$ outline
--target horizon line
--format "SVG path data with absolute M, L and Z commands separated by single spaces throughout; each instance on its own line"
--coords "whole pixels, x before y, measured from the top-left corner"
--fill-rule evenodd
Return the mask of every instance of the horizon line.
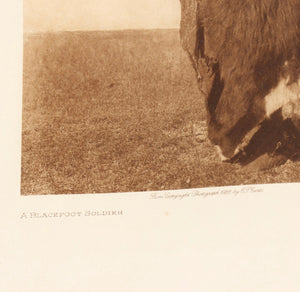
M 166 28 L 135 28 L 115 29 L 102 29 L 96 30 L 98 29 L 77 30 L 24 30 L 23 28 L 23 34 L 27 34 L 44 33 L 53 33 L 72 32 L 119 32 L 124 31 L 122 32 L 129 31 L 140 31 L 167 30 L 179 30 L 179 27 L 170 27 Z

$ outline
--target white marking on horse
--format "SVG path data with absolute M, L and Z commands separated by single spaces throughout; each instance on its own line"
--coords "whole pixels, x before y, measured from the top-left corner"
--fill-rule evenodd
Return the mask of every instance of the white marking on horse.
M 224 162 L 228 160 L 230 158 L 228 158 L 225 156 L 224 156 L 220 147 L 221 146 L 216 145 L 215 147 L 218 154 L 222 162 Z
M 265 107 L 266 117 L 268 118 L 277 110 L 281 108 L 288 113 L 283 118 L 288 118 L 289 116 L 288 112 L 291 105 L 296 105 L 298 108 L 300 104 L 300 78 L 298 81 L 288 85 L 289 80 L 289 76 L 288 78 L 282 78 L 278 84 L 265 98 Z

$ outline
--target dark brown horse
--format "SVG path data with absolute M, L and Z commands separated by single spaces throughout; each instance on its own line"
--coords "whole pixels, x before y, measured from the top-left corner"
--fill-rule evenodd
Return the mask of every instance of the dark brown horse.
M 197 74 L 200 89 L 206 98 L 208 131 L 208 138 L 218 147 L 221 157 L 225 160 L 247 164 L 266 154 L 269 160 L 278 164 L 290 159 L 294 159 L 300 150 L 300 130 L 299 126 L 300 114 L 300 0 L 225 0 L 181 0 L 182 15 L 181 22 L 181 39 L 183 48 L 187 51 Z

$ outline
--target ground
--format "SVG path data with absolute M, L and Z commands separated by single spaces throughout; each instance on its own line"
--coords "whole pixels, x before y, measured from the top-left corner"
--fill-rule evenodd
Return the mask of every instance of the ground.
M 178 30 L 145 30 L 139 31 L 93 32 L 70 32 L 30 34 L 24 36 L 23 108 L 22 141 L 22 164 L 21 193 L 25 195 L 36 194 L 61 194 L 118 192 L 174 189 L 263 183 L 300 182 L 300 162 L 289 162 L 282 166 L 265 171 L 250 171 L 237 165 L 221 162 L 207 137 L 204 100 L 198 90 L 194 73 L 188 58 L 180 45 Z

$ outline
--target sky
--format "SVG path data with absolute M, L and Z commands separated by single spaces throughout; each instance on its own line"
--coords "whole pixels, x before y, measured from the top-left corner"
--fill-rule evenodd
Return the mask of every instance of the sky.
M 172 28 L 178 28 L 180 20 L 180 0 L 24 0 L 24 32 L 49 31 L 56 31 L 67 30 L 71 31 L 78 30 L 108 30 L 131 29 Z

